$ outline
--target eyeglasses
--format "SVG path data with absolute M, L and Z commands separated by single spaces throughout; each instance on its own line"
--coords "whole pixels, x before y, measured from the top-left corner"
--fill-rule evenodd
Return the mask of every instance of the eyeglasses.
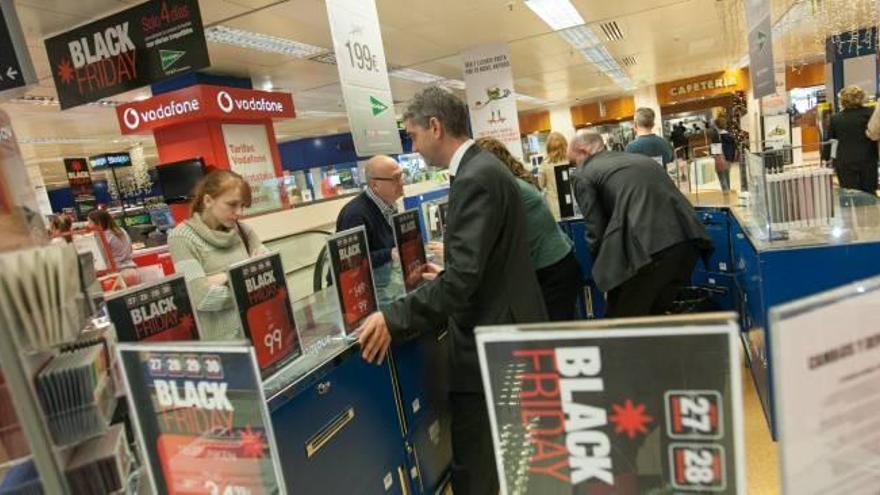
M 403 180 L 403 174 L 395 174 L 394 176 L 390 177 L 371 177 L 372 180 L 383 181 L 395 182 L 399 182 Z

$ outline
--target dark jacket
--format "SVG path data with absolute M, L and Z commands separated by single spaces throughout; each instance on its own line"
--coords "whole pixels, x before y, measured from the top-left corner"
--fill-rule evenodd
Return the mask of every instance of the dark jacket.
M 727 162 L 732 162 L 736 160 L 737 147 L 736 140 L 733 135 L 726 131 L 722 132 L 715 128 L 713 128 L 708 132 L 712 144 L 722 144 L 722 152 L 724 157 Z
M 482 388 L 474 332 L 475 326 L 547 321 L 541 290 L 529 257 L 529 247 L 522 201 L 513 175 L 495 156 L 473 145 L 466 152 L 450 189 L 444 245 L 445 270 L 434 280 L 383 310 L 394 341 L 406 340 L 422 332 L 435 330 L 448 325 L 451 343 L 450 355 L 452 375 L 450 390 L 457 392 L 481 392 Z
M 845 109 L 831 117 L 828 139 L 838 139 L 837 155 L 835 166 L 839 168 L 859 168 L 871 166 L 877 167 L 878 157 L 877 143 L 869 139 L 866 135 L 867 126 L 873 111 L 868 106 L 854 109 Z M 830 151 L 827 146 L 823 157 L 829 159 Z
M 395 245 L 392 228 L 377 205 L 366 193 L 362 192 L 344 206 L 340 212 L 336 222 L 336 231 L 338 232 L 359 226 L 365 226 L 371 258 L 372 267 L 382 266 L 391 261 L 391 252 Z
M 711 241 L 697 217 L 694 208 L 652 159 L 639 155 L 603 150 L 589 159 L 572 174 L 576 199 L 583 213 L 587 232 L 587 240 L 593 260 L 593 278 L 600 289 L 607 291 L 619 286 L 652 261 L 652 256 L 667 248 L 688 241 L 694 241 L 704 256 L 712 251 Z

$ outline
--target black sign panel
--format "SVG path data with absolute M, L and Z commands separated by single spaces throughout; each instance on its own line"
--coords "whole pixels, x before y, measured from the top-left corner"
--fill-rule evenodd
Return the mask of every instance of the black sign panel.
M 106 301 L 109 316 L 115 327 L 119 342 L 135 342 L 139 341 L 152 342 L 198 340 L 198 332 L 195 312 L 192 307 L 185 280 L 181 274 L 152 283 L 140 285 L 131 290 L 111 295 Z
M 326 241 L 330 258 L 334 284 L 336 288 L 343 317 L 345 332 L 349 334 L 356 330 L 365 318 L 378 309 L 378 308 L 365 228 L 361 226 L 338 233 Z
M 199 8 L 197 0 L 153 0 L 48 39 L 45 44 L 62 110 L 144 86 L 171 76 L 204 68 L 210 65 Z
M 427 260 L 423 238 L 419 223 L 418 210 L 410 210 L 393 216 L 393 226 L 395 241 L 399 256 L 404 279 L 405 291 L 410 292 L 421 286 L 424 282 L 422 275 L 426 269 Z
M 96 200 L 94 188 L 89 170 L 85 158 L 72 158 L 70 159 L 64 159 L 65 170 L 74 199 L 78 218 L 83 221 L 90 211 L 96 208 Z
M 245 334 L 252 343 L 256 351 L 257 360 L 263 377 L 267 377 L 289 362 L 302 354 L 301 344 L 292 314 L 289 296 L 280 254 L 273 253 L 262 257 L 251 259 L 235 265 L 229 269 L 229 278 Z
M 502 485 L 523 493 L 559 494 L 716 492 L 730 494 L 744 493 L 741 394 L 739 386 L 736 328 L 732 323 L 698 327 L 609 330 L 493 332 L 478 331 L 481 364 L 493 422 L 497 461 L 503 473 Z
M 286 494 L 271 423 L 252 351 L 244 346 L 217 346 L 180 343 L 176 344 L 119 344 L 118 353 L 127 389 L 127 394 L 142 454 L 156 494 Z
M 36 78 L 18 18 L 15 11 L 13 0 L 0 0 L 0 93 L 29 85 L 36 82 Z

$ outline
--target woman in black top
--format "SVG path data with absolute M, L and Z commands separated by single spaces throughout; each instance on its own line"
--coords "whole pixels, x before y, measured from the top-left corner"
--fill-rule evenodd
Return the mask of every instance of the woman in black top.
M 868 138 L 866 131 L 872 112 L 870 108 L 863 106 L 865 92 L 857 86 L 849 86 L 840 91 L 839 98 L 843 110 L 831 118 L 828 139 L 838 139 L 837 153 L 834 164 L 838 179 L 841 188 L 861 190 L 874 195 L 878 184 L 878 152 L 877 143 Z

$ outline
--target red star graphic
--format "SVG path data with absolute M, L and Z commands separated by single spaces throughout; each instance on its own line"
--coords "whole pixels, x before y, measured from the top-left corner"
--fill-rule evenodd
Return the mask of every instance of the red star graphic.
M 650 415 L 645 414 L 645 404 L 639 404 L 636 408 L 630 399 L 627 399 L 622 407 L 616 404 L 611 405 L 614 412 L 610 418 L 615 425 L 615 433 L 625 433 L 630 439 L 634 439 L 638 433 L 647 434 L 647 424 L 654 420 Z
M 69 84 L 73 81 L 75 72 L 74 68 L 71 65 L 69 59 L 63 58 L 61 62 L 58 66 L 58 75 L 65 84 Z
M 76 172 L 80 171 L 82 168 L 82 163 L 79 161 L 75 161 L 71 163 L 71 168 Z
M 241 449 L 244 456 L 251 458 L 261 458 L 264 454 L 265 444 L 262 433 L 253 431 L 249 425 L 245 430 L 241 432 Z
M 179 323 L 180 328 L 187 332 L 191 332 L 194 323 L 192 315 L 187 314 L 181 318 L 180 325 Z

